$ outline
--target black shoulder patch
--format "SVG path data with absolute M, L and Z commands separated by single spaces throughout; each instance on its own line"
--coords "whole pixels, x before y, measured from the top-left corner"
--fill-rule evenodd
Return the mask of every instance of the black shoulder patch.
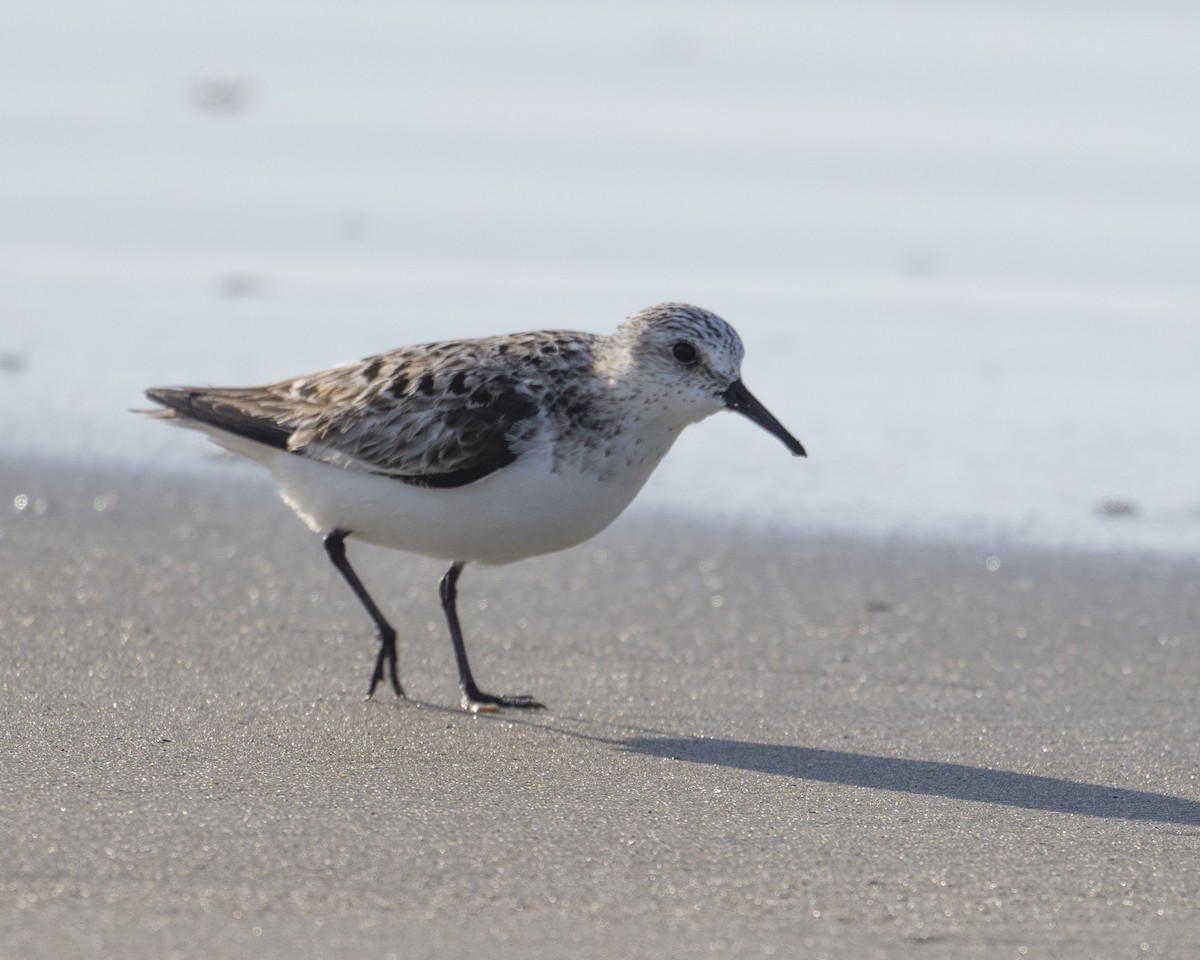
M 373 382 L 376 378 L 384 365 L 384 361 L 380 358 L 376 357 L 362 370 L 362 375 L 366 381 Z

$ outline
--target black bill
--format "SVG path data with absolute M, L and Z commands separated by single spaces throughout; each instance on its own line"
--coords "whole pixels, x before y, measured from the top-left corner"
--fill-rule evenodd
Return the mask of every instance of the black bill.
M 805 457 L 806 452 L 802 444 L 787 431 L 748 390 L 742 381 L 738 378 L 722 395 L 727 407 L 743 415 L 781 440 L 794 455 Z

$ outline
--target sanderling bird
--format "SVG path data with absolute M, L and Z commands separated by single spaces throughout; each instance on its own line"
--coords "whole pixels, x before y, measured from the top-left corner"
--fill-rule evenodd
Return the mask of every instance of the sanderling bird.
M 345 557 L 347 537 L 452 562 L 440 585 L 440 598 L 451 636 L 466 711 L 543 707 L 529 695 L 501 696 L 482 692 L 472 676 L 456 610 L 457 582 L 466 562 L 501 564 L 576 546 L 604 529 L 628 506 L 684 428 L 722 409 L 736 410 L 780 439 L 798 457 L 806 450 L 750 393 L 739 376 L 744 347 L 731 325 L 704 309 L 671 302 L 635 313 L 611 336 L 565 331 L 543 331 L 405 347 L 310 375 L 252 388 L 154 388 L 146 396 L 165 407 L 150 416 L 205 432 L 216 442 L 267 467 L 287 504 L 322 538 L 328 556 L 374 621 L 380 642 L 367 697 L 372 696 L 386 673 L 397 696 L 405 696 L 398 674 L 395 632 Z

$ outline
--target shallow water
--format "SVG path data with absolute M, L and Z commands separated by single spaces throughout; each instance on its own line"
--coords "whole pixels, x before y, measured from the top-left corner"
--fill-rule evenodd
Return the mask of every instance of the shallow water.
M 744 420 L 723 415 L 690 430 L 643 494 L 645 503 L 774 525 L 1066 545 L 1194 551 L 1200 543 L 1200 384 L 1193 368 L 1200 353 L 1200 131 L 1194 120 L 1200 77 L 1192 43 L 1200 15 L 1191 5 L 1003 4 L 820 5 L 611 4 L 595 9 L 453 4 L 404 11 L 385 4 L 159 5 L 136 1 L 117 9 L 18 3 L 0 40 L 0 374 L 0 453 L 226 472 L 200 441 L 129 416 L 148 384 L 261 382 L 414 341 L 548 326 L 608 330 L 631 311 L 665 298 L 695 301 L 729 318 L 747 342 L 746 382 L 811 451 L 802 462 Z

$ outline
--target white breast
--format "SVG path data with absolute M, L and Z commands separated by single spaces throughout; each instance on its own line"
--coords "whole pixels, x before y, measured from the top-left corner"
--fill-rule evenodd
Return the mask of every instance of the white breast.
M 335 529 L 349 530 L 355 538 L 375 544 L 443 559 L 503 563 L 574 546 L 604 529 L 629 505 L 654 467 L 602 478 L 564 466 L 552 470 L 550 453 L 528 453 L 512 464 L 472 484 L 446 489 L 413 486 L 387 477 L 340 468 L 281 451 L 274 451 L 265 463 L 279 487 L 282 497 L 314 531 L 324 535 Z

